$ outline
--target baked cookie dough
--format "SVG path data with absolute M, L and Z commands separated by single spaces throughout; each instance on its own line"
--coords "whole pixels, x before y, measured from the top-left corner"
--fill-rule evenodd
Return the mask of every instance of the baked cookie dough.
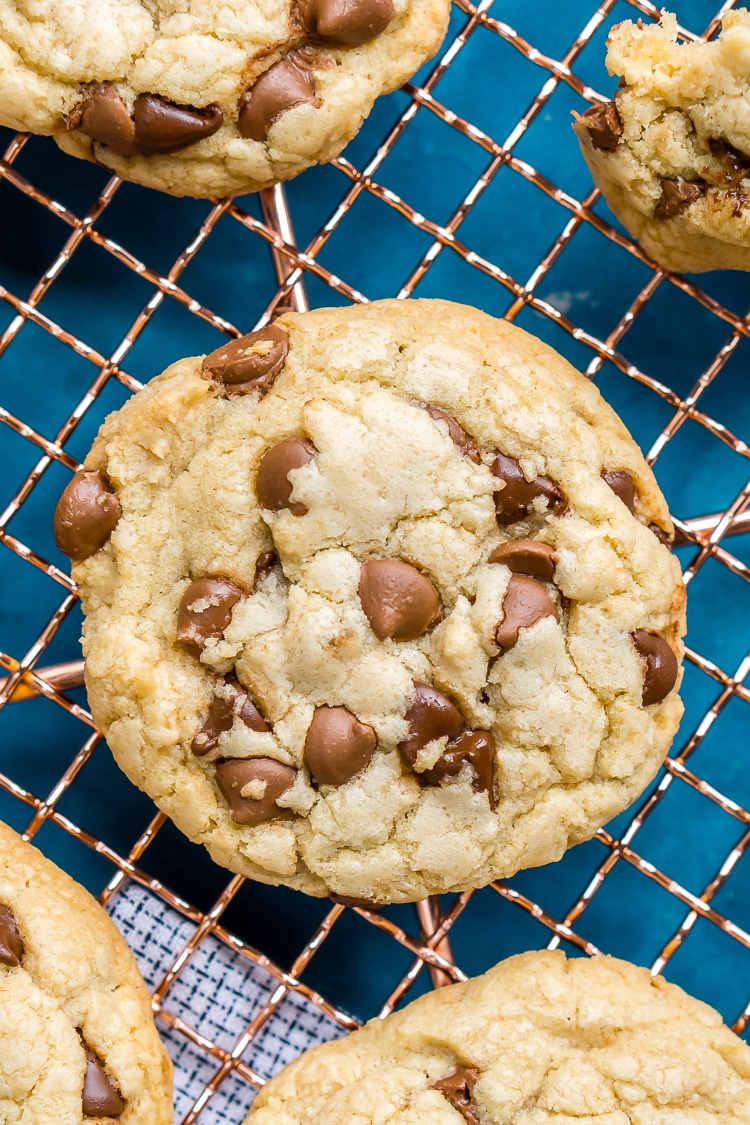
M 674 271 L 699 272 L 716 269 L 750 270 L 750 12 L 740 8 L 724 15 L 721 34 L 714 41 L 678 43 L 676 17 L 664 12 L 660 24 L 624 21 L 610 31 L 606 64 L 610 73 L 620 76 L 620 85 L 610 103 L 593 106 L 575 121 L 574 128 L 594 180 L 616 216 L 658 264 Z
M 658 771 L 682 710 L 676 690 L 685 594 L 678 565 L 665 543 L 673 528 L 650 469 L 621 423 L 593 386 L 552 350 L 513 325 L 448 301 L 391 301 L 282 316 L 269 327 L 169 368 L 105 422 L 81 471 L 66 488 L 54 517 L 57 542 L 72 559 L 86 617 L 83 641 L 90 706 L 120 764 L 192 840 L 204 842 L 217 862 L 255 879 L 373 902 L 404 901 L 475 886 L 557 858 L 633 801 Z
M 205 197 L 247 193 L 292 177 L 313 164 L 333 159 L 357 132 L 377 97 L 400 86 L 439 48 L 447 26 L 449 0 L 237 0 L 229 5 L 211 0 L 94 0 L 83 7 L 75 0 L 0 0 L 0 125 L 51 136 L 64 151 L 103 165 L 124 178 L 181 196 Z
M 149 996 L 127 944 L 99 905 L 87 892 L 0 821 L 0 1121 L 9 1125 L 92 1125 L 96 1122 L 117 1120 L 120 1125 L 172 1125 L 172 1066 L 155 1029 Z
M 336 1042 L 315 1047 L 293 1062 L 260 1091 L 245 1125 L 335 1125 L 357 1121 L 357 1125 L 539 1125 L 581 1122 L 616 1125 L 746 1125 L 750 1120 L 750 1048 L 727 1028 L 716 1011 L 645 969 L 605 956 L 568 961 L 560 950 L 515 955 L 478 978 L 434 992 Z

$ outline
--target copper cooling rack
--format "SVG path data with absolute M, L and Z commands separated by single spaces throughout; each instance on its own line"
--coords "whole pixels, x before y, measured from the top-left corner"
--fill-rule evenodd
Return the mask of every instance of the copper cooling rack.
M 282 187 L 263 193 L 259 214 L 231 199 L 206 204 L 203 221 L 165 274 L 101 231 L 100 224 L 120 185 L 111 178 L 86 214 L 76 214 L 20 173 L 25 146 L 45 143 L 21 134 L 10 141 L 0 167 L 0 179 L 67 226 L 67 241 L 27 296 L 0 286 L 0 298 L 13 312 L 0 341 L 0 358 L 29 324 L 52 336 L 90 366 L 91 384 L 54 434 L 42 433 L 17 413 L 0 407 L 0 421 L 34 449 L 35 463 L 0 515 L 0 540 L 17 564 L 36 568 L 59 588 L 59 606 L 24 653 L 1 652 L 0 710 L 11 704 L 30 713 L 46 699 L 80 724 L 80 748 L 47 794 L 38 794 L 0 773 L 0 788 L 24 814 L 26 836 L 32 840 L 47 822 L 96 853 L 112 867 L 100 901 L 109 904 L 125 882 L 141 886 L 191 923 L 190 936 L 177 942 L 152 996 L 160 1027 L 188 1041 L 210 1064 L 209 1076 L 181 1120 L 195 1122 L 230 1076 L 257 1088 L 265 1079 L 247 1060 L 249 1048 L 287 995 L 298 994 L 346 1031 L 358 1022 L 306 983 L 305 975 L 351 909 L 334 903 L 321 906 L 322 919 L 285 969 L 235 934 L 224 919 L 243 882 L 216 869 L 223 887 L 209 908 L 199 909 L 149 873 L 149 851 L 165 828 L 165 817 L 157 814 L 122 855 L 60 809 L 91 757 L 107 753 L 85 707 L 70 694 L 80 682 L 79 663 L 52 664 L 46 652 L 76 604 L 76 590 L 69 576 L 14 534 L 12 522 L 55 461 L 72 472 L 79 466 L 65 446 L 78 427 L 113 382 L 130 392 L 141 385 L 128 369 L 131 352 L 165 302 L 176 302 L 189 314 L 232 336 L 251 329 L 249 322 L 235 326 L 190 295 L 182 276 L 198 255 L 209 255 L 218 223 L 232 222 L 253 236 L 259 256 L 270 251 L 277 283 L 257 324 L 266 323 L 281 306 L 307 309 L 309 288 L 323 294 L 314 304 L 365 301 L 364 293 L 322 264 L 323 252 L 360 197 L 373 197 L 390 210 L 390 220 L 427 235 L 426 247 L 396 294 L 408 298 L 445 255 L 454 255 L 504 293 L 508 320 L 530 309 L 581 346 L 590 378 L 611 369 L 630 382 L 644 402 L 655 395 L 662 403 L 664 422 L 647 455 L 652 464 L 664 456 L 684 427 L 698 427 L 707 447 L 719 443 L 741 462 L 750 456 L 747 444 L 712 410 L 710 389 L 731 378 L 742 395 L 742 372 L 727 370 L 750 331 L 750 319 L 690 280 L 657 269 L 631 240 L 611 223 L 594 190 L 578 200 L 516 154 L 520 141 L 543 116 L 555 92 L 566 87 L 587 102 L 604 98 L 575 74 L 582 53 L 617 16 L 659 17 L 654 4 L 611 0 L 583 13 L 580 30 L 558 58 L 541 52 L 523 33 L 530 4 L 504 4 L 517 15 L 520 31 L 495 15 L 491 1 L 455 0 L 452 29 L 438 58 L 421 83 L 405 86 L 408 103 L 380 146 L 360 169 L 346 155 L 332 162 L 340 192 L 330 197 L 329 216 L 303 249 L 296 243 L 288 197 Z M 403 955 L 381 1000 L 382 1015 L 429 982 L 435 987 L 465 977 L 454 951 L 473 899 L 491 913 L 498 898 L 505 904 L 502 927 L 522 927 L 517 946 L 546 944 L 580 954 L 596 953 L 595 927 L 588 924 L 605 885 L 625 869 L 631 874 L 621 916 L 648 929 L 651 916 L 642 904 L 649 888 L 660 888 L 672 908 L 667 936 L 656 939 L 650 969 L 657 974 L 691 952 L 695 928 L 706 925 L 730 943 L 719 948 L 750 950 L 741 896 L 729 893 L 750 839 L 750 813 L 741 784 L 728 793 L 720 770 L 707 775 L 690 761 L 730 711 L 747 724 L 749 654 L 742 655 L 733 671 L 689 646 L 687 660 L 702 705 L 694 709 L 656 784 L 615 830 L 601 830 L 590 846 L 596 859 L 565 909 L 538 901 L 515 880 L 477 892 L 428 901 L 405 913 L 356 911 L 362 926 L 374 928 Z M 103 354 L 44 311 L 44 300 L 86 245 L 92 243 L 149 285 L 152 293 L 111 355 Z M 378 180 L 382 166 L 421 113 L 433 115 L 480 153 L 484 168 L 445 222 L 435 222 Z M 203 945 L 211 939 L 270 973 L 277 986 L 229 1048 L 171 1011 L 167 999 Z M 493 35 L 524 57 L 538 77 L 535 96 L 518 106 L 517 120 L 502 143 L 441 102 L 438 84 L 477 33 Z M 462 225 L 502 169 L 544 195 L 559 215 L 558 233 L 523 282 L 462 240 Z M 565 302 L 541 296 L 548 274 L 590 232 L 642 265 L 643 282 L 621 318 L 600 335 L 575 323 Z M 676 390 L 628 358 L 630 334 L 651 303 L 668 288 L 680 290 L 687 309 L 709 315 L 723 342 L 691 386 Z M 729 573 L 742 586 L 750 577 L 739 548 L 750 527 L 750 480 L 721 508 L 711 506 L 676 521 L 686 586 L 700 578 L 707 593 Z M 733 843 L 714 865 L 706 884 L 692 890 L 661 858 L 659 812 L 687 791 L 695 798 L 691 818 L 670 821 L 670 832 L 690 836 L 702 818 L 720 816 Z M 750 1020 L 750 978 L 728 968 L 736 962 L 728 954 L 724 1015 L 741 1034 Z M 681 28 L 684 38 L 712 37 L 731 4 L 726 2 L 703 29 Z M 740 757 L 747 752 L 747 735 L 723 751 Z M 726 619 L 717 627 L 738 631 L 741 621 Z M 539 924 L 532 934 L 520 924 L 523 917 Z M 685 474 L 701 467 L 685 463 Z M 1 222 L 13 224 L 13 210 Z

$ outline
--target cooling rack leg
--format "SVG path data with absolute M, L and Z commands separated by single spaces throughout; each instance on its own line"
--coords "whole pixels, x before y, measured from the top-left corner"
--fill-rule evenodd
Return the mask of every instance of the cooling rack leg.
M 296 241 L 285 191 L 280 183 L 273 187 L 261 190 L 260 198 L 265 224 L 279 234 L 288 245 L 296 247 Z M 292 308 L 298 312 L 309 311 L 309 305 L 303 280 L 299 280 L 294 283 L 290 296 Z M 278 281 L 282 285 L 295 267 L 272 246 L 271 252 Z
M 430 938 L 441 923 L 441 910 L 438 896 L 431 896 L 415 904 L 421 938 L 424 942 Z M 433 985 L 435 989 L 454 983 L 451 977 L 437 966 L 431 966 L 429 970 Z M 439 954 L 446 960 L 453 962 L 453 956 L 449 940 L 446 935 L 435 947 L 435 952 Z

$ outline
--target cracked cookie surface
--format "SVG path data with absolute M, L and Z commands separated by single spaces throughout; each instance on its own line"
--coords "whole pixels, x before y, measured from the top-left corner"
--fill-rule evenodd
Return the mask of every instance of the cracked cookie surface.
M 355 1121 L 360 1125 L 534 1125 L 595 1121 L 615 1125 L 746 1125 L 750 1120 L 750 1048 L 727 1028 L 716 1011 L 649 971 L 607 956 L 566 960 L 562 951 L 529 952 L 506 960 L 481 977 L 438 990 L 336 1042 L 316 1047 L 290 1064 L 260 1091 L 246 1125 L 323 1125 Z
M 676 17 L 664 12 L 660 24 L 624 22 L 613 27 L 608 42 L 607 69 L 622 79 L 611 103 L 592 107 L 573 123 L 584 156 L 595 181 L 616 216 L 659 265 L 676 271 L 699 272 L 716 269 L 750 269 L 750 15 L 745 8 L 725 14 L 720 35 L 713 41 L 678 43 Z
M 266 329 L 169 368 L 105 422 L 84 465 L 58 503 L 54 532 L 72 557 L 86 616 L 83 640 L 90 705 L 120 765 L 193 840 L 204 842 L 217 862 L 256 879 L 374 902 L 414 900 L 431 893 L 472 887 L 557 858 L 633 801 L 657 772 L 682 714 L 676 687 L 684 621 L 684 592 L 677 563 L 664 542 L 672 526 L 651 471 L 622 424 L 591 384 L 548 347 L 514 326 L 463 306 L 440 301 L 380 301 L 366 306 L 283 315 Z
M 242 194 L 288 179 L 313 164 L 333 159 L 358 130 L 377 97 L 398 87 L 437 51 L 447 27 L 449 0 L 232 0 L 228 5 L 208 0 L 95 0 L 83 6 L 76 0 L 0 0 L 0 125 L 51 136 L 66 152 L 101 164 L 126 179 L 175 194 L 202 197 Z
M 0 822 L 0 1120 L 8 1125 L 88 1125 L 116 1120 L 122 1125 L 171 1125 L 173 1114 L 171 1091 L 172 1067 L 154 1026 L 150 998 L 126 943 L 101 907 L 88 893 L 7 826 Z

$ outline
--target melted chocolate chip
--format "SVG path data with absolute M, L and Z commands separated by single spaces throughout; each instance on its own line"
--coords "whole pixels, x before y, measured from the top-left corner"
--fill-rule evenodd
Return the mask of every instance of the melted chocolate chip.
M 431 405 L 426 408 L 427 412 L 434 420 L 446 423 L 451 439 L 471 461 L 477 464 L 481 464 L 481 455 L 476 445 L 455 419 L 446 412 L 439 408 Z
M 384 31 L 393 17 L 393 0 L 302 0 L 299 9 L 299 19 L 304 29 L 310 36 L 323 39 L 334 44 L 352 47 L 360 46 L 374 39 Z
M 368 559 L 362 565 L 358 591 L 364 612 L 376 636 L 381 640 L 410 641 L 421 636 L 442 620 L 437 591 L 430 580 L 413 566 L 396 559 Z
M 581 119 L 585 123 L 593 148 L 610 152 L 616 149 L 623 132 L 623 126 L 616 106 L 614 101 L 610 101 L 605 104 L 601 103 L 592 106 L 586 110 Z
M 480 1077 L 480 1072 L 474 1067 L 458 1066 L 452 1070 L 444 1077 L 435 1082 L 431 1088 L 439 1091 L 464 1119 L 468 1125 L 480 1125 L 479 1119 L 476 1113 L 474 1098 L 474 1088 Z
M 493 787 L 495 744 L 492 734 L 488 731 L 479 731 L 465 731 L 447 743 L 446 748 L 433 767 L 416 774 L 418 781 L 424 785 L 439 785 L 444 778 L 457 776 L 468 764 L 474 775 L 472 785 L 475 792 L 488 792 L 491 806 L 495 806 Z
M 121 503 L 114 493 L 108 476 L 103 472 L 82 470 L 76 473 L 64 490 L 56 506 L 53 521 L 53 534 L 59 549 L 75 562 L 82 561 L 96 553 L 109 538 L 121 515 Z
M 101 1059 L 83 1042 L 86 1058 L 86 1069 L 82 1094 L 82 1108 L 85 1116 L 114 1118 L 120 1116 L 125 1111 L 125 1102 L 119 1092 L 108 1077 Z
M 203 361 L 203 376 L 224 385 L 228 394 L 247 394 L 258 391 L 262 397 L 271 387 L 277 375 L 284 365 L 289 348 L 288 335 L 283 329 L 272 323 L 262 329 L 226 343 L 205 357 Z
M 493 474 L 505 483 L 505 487 L 494 494 L 497 520 L 499 524 L 504 525 L 519 521 L 528 515 L 535 500 L 544 497 L 548 502 L 548 507 L 553 510 L 563 503 L 563 497 L 555 483 L 547 476 L 538 476 L 531 482 L 527 481 L 518 461 L 498 452 L 492 467 Z
M 370 763 L 376 744 L 376 736 L 372 727 L 362 723 L 344 707 L 321 706 L 315 710 L 306 738 L 304 750 L 305 758 L 311 774 L 318 783 L 337 786 L 345 783 L 362 771 Z
M 0 963 L 12 968 L 17 967 L 22 960 L 24 949 L 13 911 L 8 907 L 0 904 Z
M 261 142 L 266 140 L 271 127 L 282 114 L 294 106 L 301 104 L 308 104 L 316 108 L 321 104 L 315 93 L 314 81 L 305 60 L 296 53 L 292 52 L 264 72 L 242 96 L 239 107 L 238 126 L 241 136 Z
M 683 213 L 689 206 L 705 194 L 707 186 L 701 182 L 663 179 L 661 195 L 655 207 L 654 218 L 661 220 L 668 220 Z
M 146 155 L 166 154 L 178 151 L 216 133 L 223 123 L 223 110 L 216 104 L 201 108 L 175 103 L 152 93 L 143 93 L 136 98 L 133 112 L 136 142 L 140 152 Z
M 287 475 L 290 471 L 300 468 L 311 461 L 317 451 L 314 445 L 309 440 L 301 438 L 289 438 L 270 448 L 263 456 L 259 465 L 256 481 L 256 493 L 261 507 L 273 510 L 289 509 L 294 515 L 303 516 L 308 510 L 304 504 L 290 501 L 293 486 Z
M 191 745 L 192 752 L 197 756 L 201 756 L 216 748 L 221 734 L 231 729 L 235 718 L 254 731 L 265 732 L 269 730 L 268 724 L 235 677 L 228 677 L 225 683 L 226 690 L 220 695 L 215 696 L 209 710 L 208 716 L 203 726 L 193 739 Z
M 397 745 L 402 759 L 409 768 L 413 768 L 419 751 L 431 741 L 447 736 L 449 740 L 458 738 L 463 730 L 463 721 L 460 712 L 447 697 L 427 684 L 417 682 L 415 686 L 415 698 L 403 716 L 409 727 L 409 733 L 406 739 Z
M 519 574 L 512 574 L 503 601 L 504 618 L 495 629 L 495 642 L 503 652 L 507 651 L 517 643 L 520 629 L 530 627 L 543 618 L 550 616 L 559 621 L 559 610 L 544 585 L 536 580 Z
M 709 150 L 714 157 L 724 162 L 738 178 L 742 178 L 750 169 L 750 156 L 737 149 L 726 140 L 722 138 L 711 137 L 706 140 Z
M 94 140 L 105 145 L 118 155 L 133 155 L 138 153 L 135 135 L 135 127 L 128 108 L 115 88 L 108 84 L 98 84 L 89 88 L 86 92 L 85 100 L 76 109 L 76 124 L 80 131 Z
M 741 186 L 736 186 L 728 190 L 725 193 L 726 198 L 732 202 L 732 216 L 736 218 L 740 218 L 743 212 L 743 208 L 748 199 L 747 193 Z
M 279 807 L 275 801 L 293 785 L 296 775 L 296 770 L 271 758 L 253 758 L 249 759 L 224 759 L 216 762 L 216 778 L 219 788 L 229 804 L 233 821 L 237 824 L 255 826 L 272 820 L 293 818 L 294 814 L 290 809 Z M 253 795 L 253 783 L 257 784 L 258 797 Z M 248 794 L 243 796 L 243 789 L 250 787 Z
M 252 589 L 253 593 L 266 576 L 272 573 L 279 561 L 276 551 L 269 551 L 263 552 L 257 557 L 256 562 Z
M 646 661 L 642 701 L 644 706 L 660 703 L 672 690 L 677 680 L 678 670 L 677 658 L 669 645 L 662 637 L 644 630 L 638 630 L 632 634 L 632 639 L 638 654 Z
M 627 471 L 621 470 L 602 472 L 601 477 L 631 512 L 634 510 L 636 494 L 635 484 L 632 477 Z
M 671 550 L 674 543 L 674 536 L 655 523 L 648 523 L 648 528 L 657 538 L 661 543 Z
M 240 587 L 222 577 L 204 577 L 191 583 L 184 592 L 178 609 L 177 624 L 177 641 L 188 651 L 198 656 L 209 639 L 221 637 L 230 622 L 233 608 L 244 592 Z
M 499 563 L 505 565 L 514 573 L 523 574 L 547 582 L 553 581 L 556 558 L 554 550 L 551 546 L 535 540 L 523 539 L 525 540 L 511 540 L 495 548 L 488 559 L 488 563 Z

